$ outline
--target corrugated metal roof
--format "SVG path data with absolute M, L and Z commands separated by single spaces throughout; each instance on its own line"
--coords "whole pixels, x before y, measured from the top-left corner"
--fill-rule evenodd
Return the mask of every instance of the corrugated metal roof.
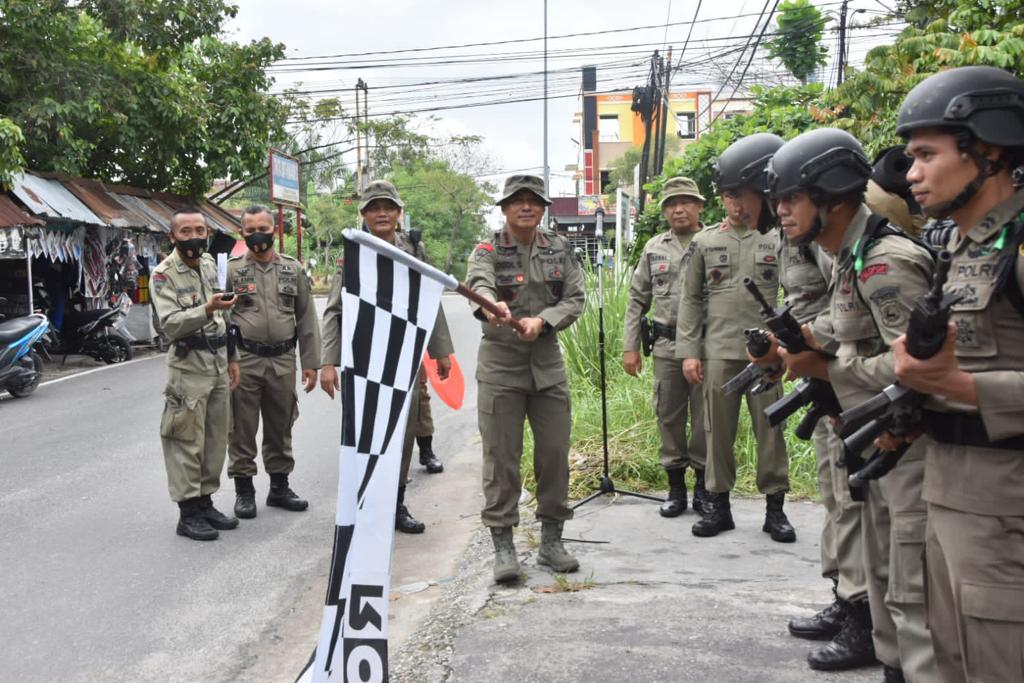
M 42 225 L 42 221 L 32 217 L 14 203 L 8 196 L 0 194 L 0 227 L 6 228 L 21 225 Z
M 69 191 L 59 180 L 43 178 L 29 173 L 15 175 L 11 190 L 29 209 L 33 214 L 95 225 L 106 225 L 103 221 Z
M 165 233 L 169 232 L 173 211 L 192 203 L 185 197 L 169 193 L 153 192 L 136 187 L 114 184 L 50 173 L 26 173 L 16 177 L 12 191 L 26 206 L 32 215 L 88 224 Z M 224 209 L 204 200 L 199 206 L 213 229 L 229 234 L 237 233 L 240 227 L 239 221 Z M 0 206 L 0 225 L 9 218 L 21 224 L 25 222 L 14 214 L 7 216 Z M 4 195 L 0 195 L 17 211 L 17 207 Z

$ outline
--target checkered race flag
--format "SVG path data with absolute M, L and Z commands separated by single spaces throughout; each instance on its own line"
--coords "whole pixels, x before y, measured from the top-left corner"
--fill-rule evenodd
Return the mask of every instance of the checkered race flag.
M 313 657 L 298 679 L 300 683 L 330 681 L 387 682 L 388 599 L 395 510 L 402 449 L 410 399 L 424 350 L 436 319 L 444 288 L 456 289 L 458 281 L 368 233 L 348 229 L 344 233 L 344 288 L 342 294 L 342 421 L 337 514 L 332 561 L 319 640 Z

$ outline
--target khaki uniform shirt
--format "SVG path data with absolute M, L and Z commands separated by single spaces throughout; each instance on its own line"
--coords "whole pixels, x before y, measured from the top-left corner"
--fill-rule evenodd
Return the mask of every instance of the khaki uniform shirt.
M 539 317 L 546 323 L 544 332 L 532 342 L 519 341 L 514 330 L 507 327 L 498 328 L 487 323 L 482 324 L 483 338 L 479 350 L 476 380 L 526 390 L 542 390 L 567 381 L 556 334 L 576 321 L 582 313 L 585 300 L 582 272 L 573 255 L 567 240 L 551 232 L 538 229 L 531 244 L 518 244 L 507 226 L 490 242 L 482 243 L 476 247 L 468 265 L 467 286 L 487 299 L 506 302 L 514 318 Z M 476 304 L 471 304 L 476 317 L 483 319 L 483 313 Z
M 151 279 L 152 300 L 162 333 L 171 345 L 167 355 L 169 368 L 200 374 L 226 373 L 228 357 L 226 346 L 219 347 L 214 354 L 206 350 L 192 350 L 183 359 L 176 356 L 173 342 L 200 333 L 207 337 L 219 337 L 226 334 L 228 317 L 224 311 L 215 311 L 211 319 L 206 316 L 205 305 L 217 290 L 217 267 L 211 255 L 203 254 L 198 270 L 188 267 L 175 248 L 169 256 L 154 269 Z
M 815 242 L 803 247 L 792 244 L 785 236 L 780 234 L 779 265 L 779 279 L 785 293 L 787 305 L 792 305 L 791 313 L 798 322 L 805 323 L 812 321 L 828 308 L 828 283 L 832 267 L 832 260 Z
M 973 374 L 978 400 L 978 408 L 933 399 L 932 409 L 980 414 L 989 438 L 997 440 L 1024 434 L 1024 319 L 1005 296 L 995 291 L 995 273 L 1000 254 L 997 244 L 1007 225 L 1017 220 L 1024 210 L 1024 189 L 993 209 L 963 237 L 955 232 L 948 246 L 953 258 L 945 292 L 960 292 L 965 298 L 954 306 L 951 318 L 957 325 L 956 355 L 960 369 Z M 948 508 L 985 515 L 1024 515 L 1024 455 L 1017 451 L 940 444 L 929 450 L 925 483 L 925 500 Z M 1018 251 L 1014 276 L 1024 292 L 1024 252 L 1024 247 Z
M 655 321 L 674 330 L 676 326 L 680 285 L 679 281 L 684 267 L 689 245 L 696 233 L 678 235 L 670 229 L 651 238 L 646 244 L 632 277 L 625 315 L 623 345 L 623 351 L 639 351 L 641 346 L 640 321 L 653 304 L 653 317 Z M 653 356 L 675 360 L 675 341 L 659 335 L 653 347 Z
M 848 409 L 874 396 L 895 380 L 891 342 L 905 332 L 914 301 L 929 290 L 934 261 L 926 249 L 901 236 L 883 236 L 868 246 L 860 274 L 855 273 L 854 247 L 863 236 L 871 211 L 863 204 L 854 216 L 845 234 L 833 264 L 827 325 L 816 324 L 813 329 L 817 341 L 824 347 L 835 350 L 837 358 L 828 363 L 829 379 L 844 409 Z
M 755 230 L 735 229 L 724 219 L 718 226 L 713 226 L 698 233 L 691 242 L 689 260 L 683 274 L 678 312 L 675 355 L 677 359 L 691 358 L 748 361 L 743 329 L 762 326 L 759 306 L 742 283 L 744 277 L 751 277 L 770 304 L 776 301 L 779 284 L 779 238 L 777 230 L 762 234 Z
M 340 337 L 342 308 L 342 292 L 344 281 L 343 258 L 337 260 L 337 269 L 332 281 L 327 303 L 322 318 L 322 366 L 330 365 L 339 367 L 341 360 L 341 341 Z M 428 355 L 434 359 L 446 358 L 455 352 L 442 306 L 438 308 L 438 315 L 427 348 Z M 422 243 L 414 246 L 405 233 L 398 231 L 395 235 L 394 245 L 405 252 L 427 262 Z
M 277 344 L 297 338 L 300 351 L 301 369 L 319 369 L 321 357 L 320 335 L 309 282 L 299 262 L 292 257 L 276 253 L 269 262 L 261 263 L 249 253 L 228 260 L 227 290 L 234 292 L 238 298 L 231 317 L 232 324 L 237 325 L 243 339 L 266 344 Z M 295 351 L 292 351 L 270 358 L 278 375 L 295 371 Z M 240 360 L 255 355 L 239 348 L 238 353 Z

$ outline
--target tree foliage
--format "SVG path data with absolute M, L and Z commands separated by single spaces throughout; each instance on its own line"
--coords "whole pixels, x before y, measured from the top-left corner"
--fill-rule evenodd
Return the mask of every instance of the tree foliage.
M 0 109 L 24 134 L 21 151 L 28 167 L 138 185 L 155 190 L 174 190 L 197 198 L 209 188 L 214 178 L 250 175 L 265 166 L 268 140 L 283 137 L 287 108 L 267 93 L 272 82 L 265 67 L 283 56 L 283 46 L 264 39 L 243 46 L 218 37 L 224 21 L 235 14 L 237 8 L 218 0 L 0 0 Z
M 786 0 L 779 5 L 777 19 L 777 36 L 766 43 L 768 54 L 772 59 L 779 59 L 790 72 L 802 83 L 806 84 L 808 77 L 820 66 L 826 64 L 828 51 L 821 42 L 826 20 L 818 8 L 811 4 L 810 0 Z

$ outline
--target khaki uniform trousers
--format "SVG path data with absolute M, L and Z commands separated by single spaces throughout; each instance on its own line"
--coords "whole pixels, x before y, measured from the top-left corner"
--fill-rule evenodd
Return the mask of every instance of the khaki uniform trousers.
M 564 382 L 541 390 L 526 390 L 479 381 L 478 386 L 478 418 L 483 450 L 482 474 L 485 503 L 481 516 L 484 526 L 503 527 L 517 526 L 520 520 L 518 507 L 521 490 L 520 463 L 523 451 L 524 422 L 528 419 L 534 438 L 534 471 L 537 484 L 537 503 L 536 517 L 543 522 L 557 522 L 571 519 L 574 511 L 567 505 L 569 474 L 568 456 L 571 427 L 571 410 L 568 389 Z
M 419 374 L 419 398 L 418 402 L 419 416 L 415 428 L 415 437 L 428 437 L 434 435 L 434 427 L 430 405 L 430 395 L 428 389 L 428 380 L 425 368 L 421 366 Z
M 1024 517 L 1009 517 L 978 515 L 929 504 L 927 530 L 928 615 L 940 677 L 936 679 L 951 683 L 991 683 L 1009 681 L 1024 681 Z
M 680 361 L 653 356 L 654 387 L 653 392 L 653 408 L 657 418 L 661 440 L 660 463 L 667 470 L 689 467 L 705 470 L 707 449 L 704 428 L 704 407 L 702 391 L 700 385 L 690 385 L 682 374 Z M 687 445 L 687 423 L 688 413 L 690 420 L 690 439 Z
M 870 482 L 862 508 L 862 526 L 864 558 L 876 656 L 884 664 L 902 669 L 906 680 L 912 683 L 929 683 L 939 680 L 930 635 L 926 625 L 923 558 L 926 527 L 926 507 L 921 497 L 924 471 L 923 450 L 913 446 L 896 467 L 881 479 Z
M 262 454 L 266 474 L 289 474 L 295 469 L 292 448 L 292 428 L 298 417 L 298 400 L 294 370 L 279 375 L 275 369 L 275 359 L 246 354 L 240 359 L 241 375 L 239 387 L 231 393 L 232 425 L 230 433 L 228 477 L 254 477 L 257 473 L 257 447 L 256 438 L 261 416 L 263 421 Z
M 165 406 L 160 425 L 161 441 L 168 481 L 168 488 L 172 501 L 177 502 L 215 493 L 219 488 L 219 478 L 224 465 L 229 425 L 229 397 L 228 378 L 226 372 L 213 375 L 192 373 L 168 367 L 168 378 L 165 390 Z
M 837 581 L 837 594 L 840 599 L 856 602 L 865 599 L 867 590 L 863 553 L 863 542 L 861 528 L 861 503 L 852 499 L 847 482 L 847 470 L 836 464 L 842 453 L 842 443 L 834 433 L 828 419 L 820 419 L 817 424 L 812 436 L 815 451 L 819 491 L 826 514 L 821 537 L 821 559 L 823 576 Z
M 733 449 L 738 427 L 741 395 L 726 396 L 719 387 L 744 369 L 748 361 L 707 359 L 703 361 L 704 376 L 703 391 L 705 410 L 704 424 L 707 442 L 707 489 L 713 492 L 727 492 L 733 490 L 736 480 L 736 461 Z M 757 443 L 757 462 L 756 481 L 758 490 L 765 494 L 789 491 L 788 461 L 782 428 L 770 428 L 763 410 L 781 397 L 781 385 L 757 395 L 747 394 L 747 406 L 752 418 L 753 428 Z
M 409 473 L 419 420 L 421 397 L 421 387 L 419 381 L 413 383 L 413 389 L 409 401 L 409 410 L 403 443 L 402 456 L 398 483 L 399 487 L 405 487 L 409 479 Z

